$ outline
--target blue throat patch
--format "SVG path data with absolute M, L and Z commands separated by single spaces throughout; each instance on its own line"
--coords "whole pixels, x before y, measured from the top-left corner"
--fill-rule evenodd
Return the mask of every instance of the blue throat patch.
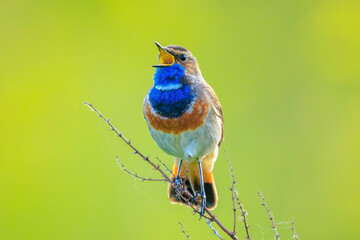
M 190 106 L 193 96 L 189 86 L 180 82 L 185 75 L 185 68 L 175 62 L 174 64 L 168 67 L 161 68 L 157 68 L 154 77 L 154 85 L 149 94 L 149 99 L 152 106 L 155 110 L 158 113 L 162 116 L 172 118 L 177 118 L 183 115 Z

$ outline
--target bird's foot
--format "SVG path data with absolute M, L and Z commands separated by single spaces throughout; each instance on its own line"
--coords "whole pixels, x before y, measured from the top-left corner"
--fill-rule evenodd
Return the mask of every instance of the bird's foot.
M 180 177 L 178 176 L 177 176 L 174 181 L 177 186 L 177 194 L 176 192 L 177 195 L 182 192 L 182 181 Z
M 199 196 L 201 197 L 200 204 L 199 215 L 200 213 L 200 220 L 203 215 L 204 215 L 205 211 L 206 201 L 206 197 L 205 192 L 200 193 L 202 194 L 196 193 L 195 195 L 191 200 L 190 202 L 195 202 L 195 201 Z
M 189 201 L 192 203 L 194 203 L 197 198 L 197 197 L 202 196 L 198 193 L 196 193 L 194 197 Z

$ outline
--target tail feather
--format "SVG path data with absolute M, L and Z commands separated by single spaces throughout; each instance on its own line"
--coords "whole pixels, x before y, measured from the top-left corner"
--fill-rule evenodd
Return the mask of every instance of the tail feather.
M 202 165 L 204 184 L 204 188 L 206 196 L 206 207 L 210 209 L 210 210 L 216 208 L 218 201 L 218 197 L 214 179 L 212 170 L 215 159 L 216 161 L 217 154 L 214 152 L 202 160 Z M 181 167 L 180 172 L 180 176 L 185 183 L 187 190 L 193 195 L 200 193 L 201 189 L 199 171 L 197 162 L 184 162 Z M 170 184 L 168 190 L 168 195 L 171 203 L 177 203 L 184 204 L 184 200 L 178 198 L 175 190 Z M 172 171 L 174 176 L 176 176 L 178 169 L 178 165 L 179 159 L 175 159 Z M 171 178 L 174 180 L 175 177 Z

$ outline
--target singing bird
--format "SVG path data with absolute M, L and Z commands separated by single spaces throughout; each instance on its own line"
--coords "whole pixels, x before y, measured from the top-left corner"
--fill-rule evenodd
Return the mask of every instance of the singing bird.
M 201 195 L 200 212 L 200 218 L 203 214 L 205 206 L 210 209 L 217 207 L 218 197 L 213 174 L 213 169 L 224 134 L 223 111 L 215 92 L 203 78 L 196 59 L 191 52 L 182 46 L 172 45 L 162 47 L 159 43 L 155 42 L 160 52 L 159 56 L 160 64 L 152 66 L 156 68 L 154 77 L 154 84 L 149 91 L 144 100 L 144 115 L 151 135 L 159 147 L 166 153 L 176 158 L 172 169 L 175 182 L 179 191 L 184 183 L 188 183 L 188 190 L 196 196 Z M 171 203 L 181 203 L 176 190 L 169 184 L 168 193 Z

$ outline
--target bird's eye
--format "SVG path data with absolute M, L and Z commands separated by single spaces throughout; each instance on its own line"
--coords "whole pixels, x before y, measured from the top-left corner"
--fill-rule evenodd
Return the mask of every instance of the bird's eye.
M 184 54 L 183 54 L 180 56 L 180 60 L 184 62 L 187 60 L 187 56 Z

